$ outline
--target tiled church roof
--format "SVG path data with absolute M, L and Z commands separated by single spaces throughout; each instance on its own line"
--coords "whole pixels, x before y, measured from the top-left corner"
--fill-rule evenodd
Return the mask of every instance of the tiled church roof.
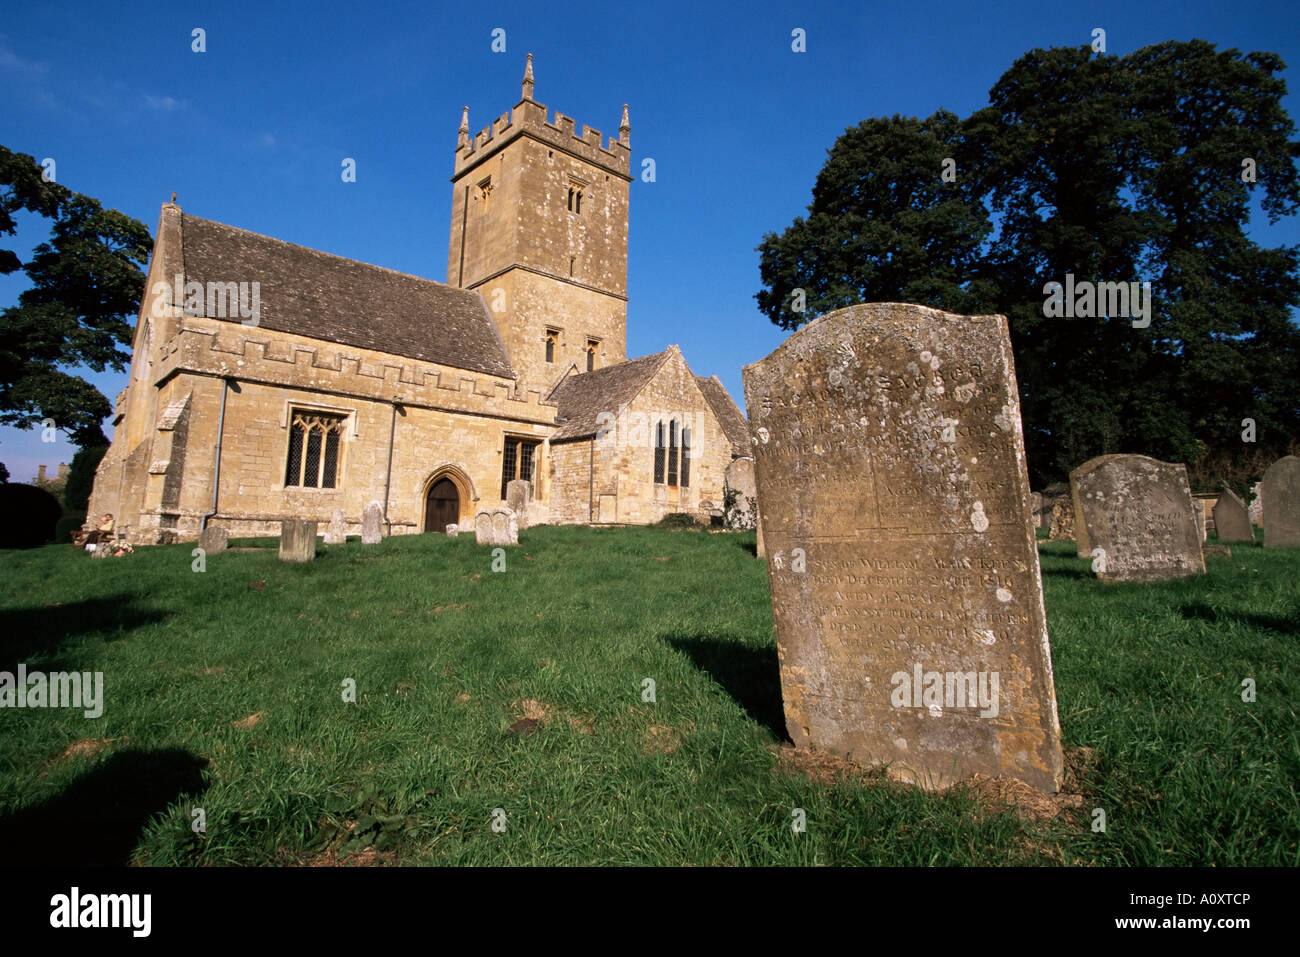
M 733 456 L 740 457 L 752 455 L 751 443 L 747 421 L 723 385 L 716 377 L 706 378 L 697 376 L 696 381 L 718 420 L 733 449 Z
M 562 380 L 550 394 L 550 399 L 558 404 L 557 417 L 562 426 L 551 438 L 552 443 L 594 436 L 597 430 L 598 416 L 603 411 L 616 416 L 621 405 L 631 401 L 646 383 L 652 378 L 669 354 L 665 351 L 622 362 L 590 372 L 570 376 Z
M 181 233 L 185 280 L 203 283 L 260 282 L 258 327 L 508 378 L 514 375 L 503 344 L 479 294 L 439 283 L 314 250 L 193 216 L 183 214 Z

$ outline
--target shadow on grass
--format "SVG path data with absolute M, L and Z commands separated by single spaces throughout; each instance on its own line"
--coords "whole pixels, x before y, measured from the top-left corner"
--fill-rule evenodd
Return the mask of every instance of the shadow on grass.
M 115 753 L 51 799 L 0 818 L 0 862 L 18 867 L 127 866 L 147 824 L 183 796 L 197 796 L 206 788 L 202 772 L 208 761 L 180 748 L 146 751 L 131 749 Z
M 1185 620 L 1199 620 L 1219 624 L 1236 624 L 1269 630 L 1285 635 L 1300 635 L 1300 621 L 1295 617 L 1250 613 L 1240 613 L 1221 611 L 1203 603 L 1191 603 L 1177 609 Z
M 734 639 L 705 636 L 671 636 L 666 639 L 671 646 L 687 655 L 695 666 L 715 680 L 754 720 L 771 731 L 778 741 L 790 741 L 786 729 L 781 692 L 779 662 L 775 646 L 756 648 Z
M 756 541 L 752 542 L 736 541 L 736 546 L 747 552 L 751 556 L 757 557 L 757 546 Z
M 40 607 L 13 608 L 0 611 L 0 670 L 13 672 L 18 662 L 54 652 L 71 639 L 98 634 L 113 635 L 160 621 L 168 617 L 167 613 L 135 606 L 136 597 L 128 593 L 64 604 L 53 604 Z

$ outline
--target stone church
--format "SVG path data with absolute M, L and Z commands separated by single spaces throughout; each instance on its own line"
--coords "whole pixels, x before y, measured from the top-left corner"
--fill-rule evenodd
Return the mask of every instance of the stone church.
M 507 483 L 518 478 L 531 483 L 530 520 L 554 523 L 649 523 L 675 511 L 705 520 L 721 512 L 728 466 L 749 454 L 746 420 L 717 378 L 695 377 L 676 345 L 639 359 L 626 357 L 630 128 L 625 105 L 617 139 L 608 139 L 535 101 L 530 54 L 519 103 L 474 137 L 464 111 L 455 152 L 446 284 L 339 257 L 187 214 L 174 201 L 162 207 L 134 341 L 129 384 L 116 399 L 113 442 L 98 469 L 88 514 L 112 513 L 130 541 L 143 544 L 194 540 L 207 525 L 223 526 L 233 535 L 276 535 L 283 518 L 342 523 L 356 534 L 367 503 L 380 502 L 388 535 L 443 531 L 448 524 L 472 525 L 476 510 L 504 505 Z

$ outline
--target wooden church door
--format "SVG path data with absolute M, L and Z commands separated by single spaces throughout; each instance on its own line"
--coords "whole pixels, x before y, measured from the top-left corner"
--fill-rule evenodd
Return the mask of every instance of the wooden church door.
M 434 483 L 429 490 L 426 501 L 426 514 L 425 531 L 444 533 L 447 525 L 457 523 L 459 519 L 459 496 L 455 485 L 451 480 L 444 478 Z

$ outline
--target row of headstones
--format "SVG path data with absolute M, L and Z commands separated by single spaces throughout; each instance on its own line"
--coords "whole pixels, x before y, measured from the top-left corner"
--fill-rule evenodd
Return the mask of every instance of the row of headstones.
M 835 751 L 926 786 L 938 787 L 976 775 L 1012 775 L 1045 791 L 1058 792 L 1063 779 L 1063 758 L 1019 403 L 1007 324 L 1003 316 L 960 316 L 910 304 L 874 303 L 839 310 L 801 328 L 765 359 L 744 367 L 744 385 L 755 462 L 760 554 L 766 554 L 787 731 L 796 745 Z M 1144 577 L 1163 567 L 1204 566 L 1185 468 L 1138 456 L 1107 456 L 1081 466 L 1071 478 L 1087 546 L 1107 552 L 1105 578 Z M 1300 500 L 1300 460 L 1288 456 L 1268 471 L 1263 494 L 1269 545 L 1300 544 L 1290 536 Z M 1074 516 L 1075 507 L 1057 502 L 1056 510 Z
M 1050 539 L 1074 539 L 1079 557 L 1092 557 L 1094 570 L 1103 582 L 1150 581 L 1183 577 L 1205 572 L 1202 542 L 1206 539 L 1204 511 L 1191 494 L 1185 466 L 1138 455 L 1105 455 L 1092 459 L 1070 472 L 1070 497 L 1054 503 Z M 1288 455 L 1271 465 L 1260 484 L 1266 548 L 1300 546 L 1300 458 Z M 1255 536 L 1247 505 L 1226 487 L 1213 506 L 1213 520 L 1220 542 L 1254 542 Z
M 279 560 L 291 562 L 306 562 L 315 559 L 318 523 L 314 521 L 282 520 L 279 548 Z M 361 540 L 364 545 L 378 544 L 382 537 L 383 509 L 379 502 L 373 501 L 366 506 L 363 515 Z M 197 544 L 207 555 L 219 554 L 228 548 L 229 530 L 221 526 L 208 526 L 200 533 Z M 346 519 L 342 510 L 336 510 L 324 536 L 325 544 L 343 544 L 346 540 Z
M 318 522 L 285 519 L 281 524 L 279 555 L 280 561 L 305 562 L 315 559 Z M 518 545 L 518 525 L 514 510 L 506 508 L 480 510 L 475 517 L 476 542 L 481 545 Z M 382 508 L 378 502 L 372 502 L 366 507 L 363 519 L 362 545 L 376 544 L 381 540 Z M 341 532 L 343 522 L 337 513 L 331 531 L 324 536 L 327 544 L 341 544 L 346 538 Z M 226 530 L 214 527 L 206 530 L 200 537 L 200 547 L 205 547 L 203 536 L 211 534 L 210 541 L 215 545 L 219 537 L 220 543 L 216 550 L 225 550 Z M 458 535 L 459 527 L 453 524 L 446 527 L 446 532 L 454 538 Z M 210 555 L 214 549 L 204 548 Z

